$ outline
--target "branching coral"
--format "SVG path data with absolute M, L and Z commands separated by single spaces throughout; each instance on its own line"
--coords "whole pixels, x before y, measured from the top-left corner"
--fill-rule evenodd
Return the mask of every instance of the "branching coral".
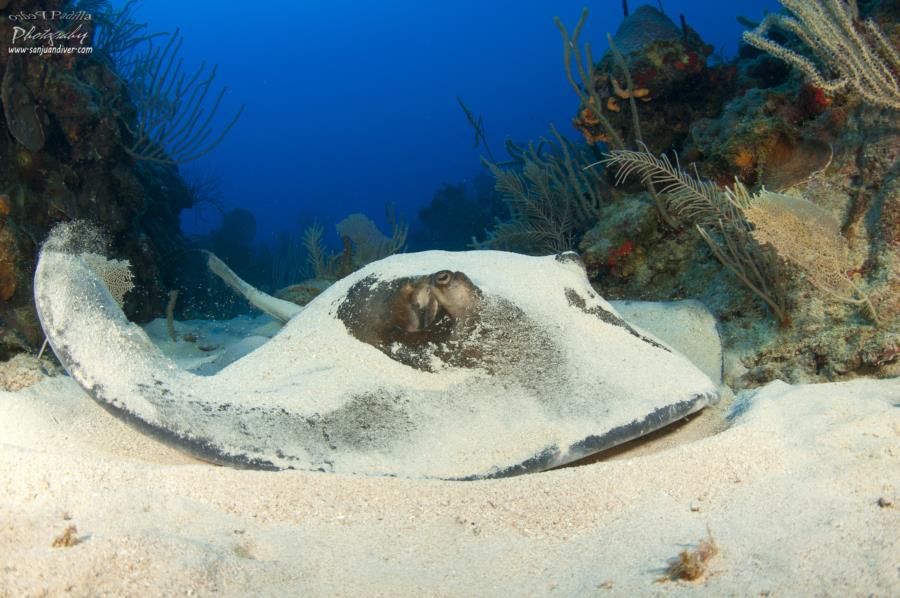
M 595 86 L 595 69 L 590 44 L 584 44 L 584 60 L 578 46 L 580 33 L 589 11 L 585 8 L 571 36 L 558 17 L 554 20 L 562 36 L 564 47 L 564 63 L 567 79 L 581 100 L 582 108 L 579 112 L 580 118 L 573 123 L 581 130 L 590 145 L 604 140 L 614 149 L 624 149 L 625 145 L 621 137 L 602 113 L 602 103 Z M 622 89 L 617 80 L 613 77 L 614 94 L 622 99 L 628 99 L 631 112 L 634 137 L 638 144 L 643 144 L 642 135 L 635 97 L 649 102 L 649 90 L 636 88 L 625 60 L 615 43 L 611 35 L 607 34 L 607 39 L 616 64 L 625 76 L 626 88 Z M 652 181 L 649 181 L 648 187 L 657 207 L 661 219 L 671 228 L 675 228 L 677 224 L 668 212 L 664 203 L 658 196 Z M 582 87 L 576 82 L 572 72 L 573 58 L 582 82 Z M 614 100 L 606 103 L 607 109 L 617 112 L 621 109 Z M 592 128 L 599 124 L 605 133 L 601 135 L 593 133 Z
M 624 148 L 624 143 L 621 137 L 602 114 L 602 108 L 603 104 L 594 86 L 594 64 L 590 44 L 584 44 L 584 58 L 578 45 L 580 34 L 588 16 L 588 9 L 584 8 L 580 18 L 571 35 L 557 16 L 555 22 L 562 35 L 564 55 L 564 63 L 567 79 L 581 101 L 583 108 L 593 112 L 594 117 L 605 133 L 602 139 L 608 141 L 613 148 Z M 573 60 L 581 81 L 581 85 L 576 82 L 573 72 Z
M 744 32 L 743 38 L 745 42 L 784 60 L 804 73 L 811 83 L 829 92 L 839 91 L 849 88 L 873 105 L 900 110 L 900 55 L 873 20 L 860 21 L 856 0 L 781 0 L 782 5 L 796 16 L 769 14 L 754 30 Z M 792 32 L 808 47 L 822 65 L 818 66 L 810 59 L 765 37 L 773 26 Z
M 147 33 L 147 24 L 135 20 L 134 13 L 138 0 L 128 0 L 118 9 L 114 8 L 108 0 L 78 0 L 73 2 L 64 3 L 64 9 L 68 11 L 84 11 L 91 14 L 95 24 L 95 43 L 96 47 L 106 53 L 115 66 L 119 66 L 120 59 L 126 56 L 139 45 L 154 38 L 166 35 L 165 33 Z
M 517 150 L 515 154 L 521 161 L 521 169 L 516 167 L 504 169 L 493 163 L 486 163 L 496 178 L 496 188 L 509 209 L 510 219 L 497 224 L 485 242 L 476 246 L 489 248 L 514 249 L 536 254 L 561 252 L 572 249 L 574 236 L 578 228 L 596 219 L 602 198 L 598 189 L 602 183 L 599 174 L 585 167 L 587 161 L 581 151 L 552 128 L 555 141 L 542 138 L 540 146 L 529 145 L 525 150 Z M 544 146 L 550 147 L 547 152 L 541 151 Z
M 121 73 L 128 84 L 132 98 L 138 110 L 138 117 L 135 127 L 125 124 L 134 139 L 124 149 L 136 159 L 171 164 L 188 162 L 199 158 L 213 150 L 237 122 L 244 109 L 243 105 L 223 129 L 214 137 L 214 120 L 227 88 L 222 89 L 211 106 L 207 105 L 207 98 L 216 77 L 216 65 L 207 75 L 205 62 L 190 76 L 182 70 L 182 61 L 178 56 L 182 42 L 177 29 L 163 48 L 150 46 L 147 51 L 132 62 L 126 72 Z
M 322 241 L 324 234 L 324 228 L 316 222 L 304 230 L 302 239 L 303 245 L 307 252 L 307 262 L 316 278 L 325 278 L 330 275 L 332 268 L 332 261 L 326 257 L 326 251 Z

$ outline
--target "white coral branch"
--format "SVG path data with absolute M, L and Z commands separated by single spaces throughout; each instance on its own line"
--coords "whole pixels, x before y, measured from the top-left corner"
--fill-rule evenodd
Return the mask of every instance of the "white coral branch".
M 860 21 L 854 2 L 839 0 L 824 0 L 813 2 L 806 0 L 781 0 L 782 5 L 796 16 L 769 14 L 757 28 L 743 33 L 744 41 L 785 61 L 802 71 L 811 83 L 829 92 L 850 88 L 868 102 L 877 106 L 900 110 L 900 55 L 873 20 Z M 772 41 L 766 35 L 773 26 L 792 32 L 805 44 L 822 66 L 817 66 L 810 58 Z

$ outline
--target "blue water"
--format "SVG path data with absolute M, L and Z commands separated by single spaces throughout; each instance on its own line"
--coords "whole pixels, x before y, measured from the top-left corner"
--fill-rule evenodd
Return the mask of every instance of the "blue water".
M 391 201 L 413 226 L 418 212 L 443 183 L 458 184 L 479 172 L 482 149 L 473 148 L 473 132 L 455 98 L 460 95 L 474 113 L 484 118 L 488 142 L 497 159 L 502 160 L 505 137 L 523 141 L 545 135 L 551 122 L 572 139 L 580 137 L 570 123 L 578 102 L 564 75 L 561 38 L 552 18 L 558 14 L 571 30 L 586 3 L 592 11 L 582 38 L 592 43 L 596 60 L 606 51 L 605 32 L 614 33 L 623 17 L 620 1 L 587 2 L 583 0 L 345 1 L 275 1 L 263 4 L 215 1 L 147 0 L 135 14 L 155 31 L 181 30 L 184 40 L 182 55 L 188 68 L 205 60 L 219 64 L 218 82 L 229 87 L 222 115 L 246 103 L 244 115 L 222 144 L 199 164 L 220 173 L 225 205 L 250 209 L 257 217 L 257 242 L 271 243 L 279 230 L 296 230 L 313 216 L 329 229 L 347 214 L 358 211 L 384 223 L 384 205 Z M 680 12 L 703 39 L 729 58 L 734 56 L 742 28 L 735 19 L 738 12 L 754 20 L 779 7 L 775 0 L 724 3 L 713 0 L 666 0 L 662 7 L 677 24 Z M 202 232 L 219 225 L 213 211 L 199 221 L 191 212 L 183 212 L 183 227 L 186 233 Z M 631 1 L 631 11 L 644 2 Z

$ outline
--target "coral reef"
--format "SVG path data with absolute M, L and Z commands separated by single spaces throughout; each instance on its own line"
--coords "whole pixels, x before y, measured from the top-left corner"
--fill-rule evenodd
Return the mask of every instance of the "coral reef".
M 46 359 L 42 361 L 31 355 L 21 353 L 14 356 L 7 361 L 0 362 L 0 390 L 14 392 L 31 386 L 43 380 L 46 376 L 60 374 L 60 369 L 52 364 Z
M 798 18 L 772 14 L 745 34 L 737 67 L 736 83 L 738 91 L 720 117 L 698 120 L 693 125 L 683 153 L 685 162 L 696 162 L 703 173 L 721 184 L 728 184 L 736 174 L 744 183 L 761 184 L 772 190 L 786 189 L 804 182 L 828 165 L 832 157 L 831 146 L 839 143 L 849 117 L 863 102 L 870 106 L 891 108 L 900 83 L 900 60 L 896 46 L 900 28 L 891 17 L 889 3 L 871 3 L 872 14 L 859 15 L 855 3 L 833 2 L 808 3 L 790 0 L 784 3 Z
M 817 91 L 805 85 L 798 86 L 796 80 L 792 80 L 777 88 L 765 90 L 754 88 L 729 103 L 720 117 L 713 119 L 700 119 L 693 124 L 684 152 L 685 160 L 697 163 L 703 172 L 721 185 L 730 184 L 735 175 L 743 182 L 750 184 L 758 183 L 774 190 L 786 189 L 807 181 L 811 176 L 827 167 L 832 158 L 831 142 L 835 141 L 834 112 L 824 114 L 830 101 L 810 99 Z
M 2 100 L 4 114 L 9 132 L 18 142 L 31 152 L 37 152 L 44 146 L 45 136 L 38 106 L 35 102 L 34 98 L 23 82 L 23 66 L 24 58 L 17 55 L 10 55 L 7 59 L 4 76 L 0 85 L 0 100 Z
M 736 61 L 715 68 L 728 82 L 710 89 L 711 98 L 693 98 L 701 110 L 683 110 L 671 119 L 681 134 L 659 138 L 651 122 L 683 96 L 659 94 L 643 77 L 653 48 L 676 43 L 676 28 L 645 8 L 643 28 L 624 23 L 603 62 L 581 66 L 598 85 L 582 88 L 576 123 L 589 145 L 606 140 L 621 167 L 624 157 L 643 155 L 629 167 L 679 221 L 675 227 L 654 217 L 651 197 L 628 183 L 612 190 L 593 227 L 585 233 L 579 245 L 591 279 L 605 297 L 659 300 L 698 298 L 720 318 L 726 349 L 726 380 L 739 389 L 781 378 L 790 382 L 827 381 L 862 376 L 900 375 L 900 142 L 896 113 L 890 106 L 857 90 L 851 81 L 840 91 L 825 88 L 778 57 L 744 44 Z M 878 43 L 888 94 L 898 73 L 894 58 L 900 33 L 896 8 L 889 3 L 873 2 L 858 5 L 862 13 L 851 26 L 867 28 L 864 42 Z M 829 78 L 844 72 L 822 56 L 809 56 L 814 48 L 800 37 L 770 29 L 771 40 L 810 60 Z M 755 208 L 753 196 L 771 197 L 774 190 L 788 195 L 777 210 L 763 201 L 755 206 L 767 210 L 768 220 Z M 660 138 L 673 146 L 681 164 L 656 159 Z M 631 153 L 625 148 L 642 137 L 652 149 Z M 628 69 L 617 68 L 616 47 L 627 55 Z M 628 119 L 624 103 L 636 106 L 639 119 Z M 706 233 L 700 237 L 684 224 L 699 224 Z M 809 206 L 802 217 L 784 206 Z M 845 55 L 864 56 L 866 49 L 847 48 Z M 567 70 L 572 83 L 572 57 L 567 56 Z M 695 76 L 711 75 L 708 64 Z M 633 82 L 623 84 L 630 69 Z M 716 184 L 700 184 L 701 176 Z
M 721 110 L 724 98 L 733 84 L 735 71 L 732 65 L 711 65 L 707 62 L 713 50 L 686 24 L 680 29 L 664 14 L 651 5 L 642 5 L 624 19 L 610 42 L 621 53 L 622 61 L 618 60 L 613 51 L 607 52 L 593 68 L 590 76 L 592 102 L 583 101 L 573 122 L 589 144 L 607 140 L 613 146 L 633 146 L 635 140 L 641 140 L 655 152 L 680 146 L 689 133 L 690 124 L 699 118 L 716 116 Z M 623 104 L 638 99 L 635 110 L 640 121 L 641 134 L 635 129 L 633 120 Z M 598 112 L 602 112 L 613 132 L 613 136 L 599 125 Z M 626 77 L 632 80 L 631 92 L 626 84 Z M 617 136 L 623 143 L 615 143 Z
M 757 269 L 771 283 L 783 288 L 783 316 L 779 327 L 763 322 L 759 304 L 752 301 L 753 285 L 735 287 L 741 276 L 732 268 L 733 277 L 710 267 L 708 253 L 696 247 L 684 252 L 688 231 L 658 232 L 652 220 L 624 229 L 601 221 L 582 242 L 586 263 L 610 262 L 610 247 L 624 238 L 634 239 L 633 253 L 643 258 L 634 269 L 597 269 L 598 282 L 607 297 L 658 299 L 694 297 L 709 305 L 723 321 L 723 336 L 730 359 L 728 382 L 737 387 L 753 386 L 777 378 L 798 382 L 839 379 L 859 375 L 890 376 L 900 374 L 900 258 L 894 229 L 884 223 L 896 223 L 900 174 L 896 159 L 900 152 L 900 137 L 896 131 L 882 136 L 871 135 L 871 130 L 890 130 L 877 125 L 884 114 L 860 108 L 847 120 L 855 126 L 840 132 L 833 165 L 793 191 L 807 198 L 786 197 L 777 202 L 778 211 L 765 204 L 773 193 L 761 192 L 762 201 L 756 205 L 740 182 L 722 192 L 710 188 L 702 192 L 713 198 L 720 192 L 741 212 L 739 231 L 747 231 L 728 242 L 728 227 L 720 231 L 719 251 L 707 238 L 711 252 L 721 259 L 720 251 L 743 248 L 748 254 L 767 258 Z M 854 189 L 854 181 L 863 174 L 872 181 L 871 188 Z M 622 213 L 640 198 L 628 195 L 617 203 Z M 771 262 L 769 255 L 756 253 L 772 246 L 784 262 Z M 658 261 L 670 266 L 649 271 L 641 265 Z M 614 243 L 605 245 L 597 239 L 612 239 Z M 755 272 L 751 262 L 744 271 Z
M 3 112 L 0 128 L 0 213 L 0 359 L 21 350 L 36 350 L 43 338 L 32 307 L 32 276 L 37 248 L 53 223 L 84 218 L 101 224 L 108 233 L 113 254 L 133 264 L 136 289 L 127 295 L 124 308 L 129 316 L 142 321 L 160 314 L 173 276 L 170 258 L 183 252 L 186 244 L 179 230 L 178 211 L 191 206 L 191 196 L 174 168 L 148 163 L 137 163 L 123 150 L 126 139 L 123 124 L 136 115 L 123 83 L 102 51 L 91 54 L 20 55 L 4 52 L 0 54 Z M 6 7 L 11 12 L 60 9 L 64 3 L 60 0 L 11 0 Z M 0 19 L 0 38 L 11 40 L 13 21 Z
M 657 185 L 669 209 L 683 222 L 692 224 L 719 261 L 725 266 L 749 289 L 764 301 L 776 319 L 783 324 L 787 322 L 785 302 L 779 278 L 773 266 L 771 256 L 760 244 L 751 242 L 751 227 L 742 210 L 749 201 L 745 187 L 736 181 L 733 189 L 722 190 L 710 182 L 700 180 L 681 169 L 678 161 L 673 165 L 664 154 L 658 158 L 645 151 L 613 150 L 604 163 L 618 167 L 617 182 L 621 182 L 635 172 L 647 186 Z
M 755 30 L 744 32 L 743 37 L 745 42 L 784 60 L 803 73 L 814 87 L 830 93 L 849 89 L 871 105 L 900 110 L 900 54 L 873 19 L 861 19 L 856 1 L 830 0 L 811 2 L 804 0 L 781 0 L 782 5 L 795 15 L 769 14 Z M 766 37 L 773 26 L 792 33 L 798 37 L 822 65 L 817 65 L 808 57 Z

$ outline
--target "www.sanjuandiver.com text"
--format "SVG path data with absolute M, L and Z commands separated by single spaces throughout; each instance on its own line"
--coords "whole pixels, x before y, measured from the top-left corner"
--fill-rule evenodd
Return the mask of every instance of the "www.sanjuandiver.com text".
M 59 47 L 61 46 L 49 47 L 46 46 L 42 47 L 9 47 L 9 53 L 14 54 L 91 54 L 94 48 L 90 47 Z

